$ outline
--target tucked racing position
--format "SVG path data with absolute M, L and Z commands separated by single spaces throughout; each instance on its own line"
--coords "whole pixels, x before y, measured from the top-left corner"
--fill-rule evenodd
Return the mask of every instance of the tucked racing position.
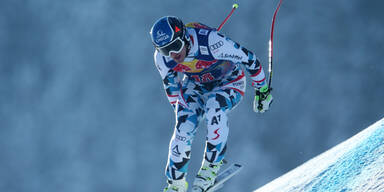
M 228 113 L 238 105 L 245 93 L 246 83 L 245 70 L 248 72 L 256 93 L 253 107 L 255 112 L 264 112 L 268 110 L 273 98 L 267 85 L 264 71 L 257 57 L 250 51 L 220 33 L 215 29 L 200 23 L 190 23 L 185 25 L 178 17 L 166 16 L 157 20 L 151 28 L 150 33 L 155 49 L 154 58 L 156 66 L 161 76 L 167 97 L 176 114 L 176 121 L 173 135 L 170 142 L 168 160 L 166 168 L 167 185 L 163 191 L 170 192 L 186 192 L 188 187 L 186 176 L 191 153 L 191 147 L 199 122 L 204 119 L 207 125 L 206 146 L 202 165 L 193 183 L 192 191 L 205 191 L 214 184 L 218 172 L 225 156 L 227 139 L 229 131 L 228 122 Z

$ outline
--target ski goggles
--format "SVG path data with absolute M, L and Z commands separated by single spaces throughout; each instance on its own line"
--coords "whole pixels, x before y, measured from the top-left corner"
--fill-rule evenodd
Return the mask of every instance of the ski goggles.
M 172 42 L 167 45 L 161 47 L 157 47 L 158 51 L 164 55 L 165 56 L 170 56 L 170 53 L 176 53 L 176 54 L 180 53 L 185 44 L 183 40 L 179 37 L 178 37 L 172 41 Z

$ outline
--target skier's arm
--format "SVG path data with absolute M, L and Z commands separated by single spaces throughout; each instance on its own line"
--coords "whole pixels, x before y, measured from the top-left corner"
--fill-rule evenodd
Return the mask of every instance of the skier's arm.
M 212 31 L 209 38 L 210 50 L 216 59 L 221 59 L 226 60 L 230 60 L 235 63 L 242 63 L 245 67 L 249 73 L 252 81 L 252 85 L 255 89 L 254 110 L 256 112 L 260 112 L 262 113 L 268 110 L 273 100 L 270 90 L 266 82 L 266 77 L 263 69 L 258 58 L 250 51 L 228 38 L 220 34 L 215 31 Z
M 265 85 L 266 85 L 266 77 L 263 69 L 258 58 L 250 51 L 230 39 L 219 33 L 213 30 L 210 34 L 209 39 L 210 49 L 213 55 L 216 59 L 229 60 L 235 63 L 240 63 L 244 65 L 246 69 L 249 73 L 252 80 L 252 85 L 254 88 L 259 89 Z
M 170 104 L 171 104 L 174 109 L 175 107 L 180 90 L 180 84 L 177 72 L 171 69 L 170 69 L 166 66 L 162 57 L 156 50 L 154 56 L 155 64 L 161 76 L 164 88 L 165 91 Z

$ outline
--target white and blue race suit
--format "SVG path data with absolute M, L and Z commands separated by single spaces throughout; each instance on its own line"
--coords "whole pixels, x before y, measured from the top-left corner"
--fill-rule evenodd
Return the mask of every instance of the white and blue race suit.
M 170 103 L 174 108 L 176 115 L 176 123 L 173 135 L 170 142 L 168 163 L 166 169 L 166 176 L 171 180 L 177 180 L 182 178 L 186 175 L 191 154 L 191 145 L 199 122 L 205 115 L 207 126 L 206 148 L 204 156 L 205 160 L 212 162 L 220 162 L 224 157 L 226 149 L 227 137 L 229 132 L 227 115 L 234 107 L 238 105 L 244 94 L 246 85 L 246 80 L 244 70 L 241 65 L 249 72 L 253 87 L 259 88 L 266 84 L 264 71 L 259 61 L 253 53 L 227 37 L 219 33 L 215 29 L 199 23 L 190 23 L 186 25 L 186 29 L 190 37 L 190 48 L 185 59 L 182 63 L 177 63 L 171 57 L 167 57 L 156 51 L 154 55 L 155 64 L 160 73 L 167 96 Z

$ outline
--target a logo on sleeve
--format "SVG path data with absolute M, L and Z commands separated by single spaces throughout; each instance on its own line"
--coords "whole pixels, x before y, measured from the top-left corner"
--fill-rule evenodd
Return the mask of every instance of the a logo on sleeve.
M 230 58 L 233 59 L 238 60 L 242 60 L 242 56 L 241 56 L 234 54 L 221 53 L 219 56 L 219 58 L 226 59 Z
M 217 42 L 212 45 L 209 46 L 211 50 L 212 51 L 213 51 L 223 46 L 224 44 L 224 42 L 220 40 L 220 41 Z

